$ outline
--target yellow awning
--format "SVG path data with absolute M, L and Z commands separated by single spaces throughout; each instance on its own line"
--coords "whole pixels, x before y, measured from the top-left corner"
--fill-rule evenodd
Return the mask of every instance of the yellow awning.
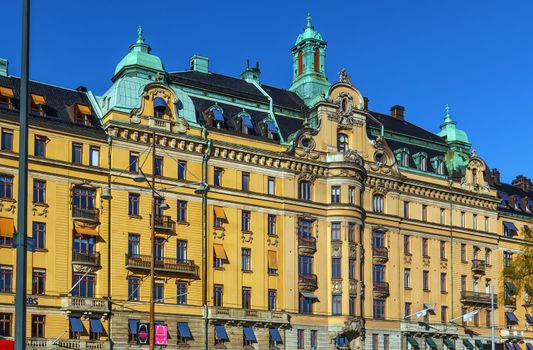
M 96 228 L 85 226 L 75 225 L 74 229 L 77 234 L 84 235 L 97 236 L 98 234 Z
M 10 218 L 6 218 L 0 217 L 0 236 L 7 237 L 13 237 L 14 233 L 15 233 L 14 224 L 14 219 Z
M 228 260 L 227 257 L 226 253 L 223 246 L 219 244 L 214 244 L 213 247 L 214 247 L 215 257 L 219 259 Z
M 46 101 L 44 96 L 43 95 L 31 94 L 31 98 L 33 103 L 37 105 L 46 105 Z
M 268 268 L 271 269 L 278 269 L 277 262 L 277 252 L 275 251 L 268 251 Z
M 225 213 L 223 209 L 224 208 L 218 207 L 214 207 L 214 211 L 215 217 L 225 220 L 227 220 Z
M 5 97 L 12 98 L 14 97 L 14 92 L 12 88 L 0 86 L 0 95 Z
M 92 113 L 89 107 L 89 106 L 82 104 L 77 104 L 77 108 L 78 112 L 84 115 L 92 115 Z

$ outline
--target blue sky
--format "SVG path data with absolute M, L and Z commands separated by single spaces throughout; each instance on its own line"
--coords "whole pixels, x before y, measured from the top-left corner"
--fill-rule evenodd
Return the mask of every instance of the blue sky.
M 236 76 L 241 72 L 247 59 L 260 61 L 263 83 L 287 88 L 292 80 L 290 48 L 305 25 L 305 16 L 310 12 L 316 29 L 320 31 L 328 44 L 326 70 L 330 81 L 336 81 L 338 71 L 344 67 L 352 77 L 352 81 L 370 101 L 371 110 L 388 113 L 390 106 L 400 104 L 406 107 L 406 119 L 436 133 L 443 118 L 444 104 L 449 103 L 459 128 L 466 130 L 474 147 L 489 166 L 499 168 L 505 181 L 509 181 L 520 173 L 533 178 L 531 97 L 533 92 L 533 28 L 530 24 L 533 1 L 508 0 L 504 2 L 492 0 L 374 0 L 330 1 L 307 0 L 233 1 L 178 1 L 102 0 L 80 1 L 65 0 L 39 1 L 32 2 L 32 18 L 31 79 L 74 88 L 83 84 L 99 95 L 109 87 L 114 68 L 135 39 L 137 26 L 142 23 L 146 40 L 169 71 L 186 69 L 191 54 L 200 54 L 210 57 L 210 69 L 219 73 Z M 10 74 L 20 75 L 20 1 L 6 1 L 3 5 L 3 44 L 0 50 L 0 56 L 10 59 Z

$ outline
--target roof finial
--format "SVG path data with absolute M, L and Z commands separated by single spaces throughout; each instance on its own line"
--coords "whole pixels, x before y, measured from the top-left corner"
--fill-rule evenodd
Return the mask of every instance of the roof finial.
M 306 19 L 307 23 L 307 26 L 305 27 L 312 28 L 311 21 L 311 16 L 309 12 Z
M 137 31 L 138 35 L 137 39 L 137 43 L 144 43 L 143 32 L 142 26 L 140 25 L 139 24 Z
M 452 121 L 451 113 L 451 109 L 448 103 L 447 105 L 446 103 L 445 108 L 445 122 L 448 122 Z

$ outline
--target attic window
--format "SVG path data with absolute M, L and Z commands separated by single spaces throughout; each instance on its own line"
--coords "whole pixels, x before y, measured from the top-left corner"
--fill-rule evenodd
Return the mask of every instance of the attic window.
M 395 151 L 396 155 L 396 159 L 400 167 L 409 167 L 409 156 L 410 158 L 409 150 L 406 148 L 402 148 L 400 149 Z
M 30 112 L 32 116 L 39 117 L 44 117 L 45 115 L 44 108 L 42 108 L 46 105 L 46 101 L 44 96 L 35 94 L 31 94 L 31 110 Z
M 80 104 L 76 104 L 76 113 L 75 120 L 76 124 L 88 126 L 93 126 L 92 119 L 92 114 L 91 110 L 88 105 Z
M 164 119 L 164 116 L 167 109 L 167 105 L 165 101 L 161 98 L 160 99 L 159 97 L 154 99 L 153 106 L 154 114 L 154 118 L 163 119 Z
M 509 198 L 507 194 L 503 192 L 498 192 L 498 194 L 501 199 L 500 206 L 505 207 L 507 207 L 509 204 Z
M 215 127 L 218 129 L 225 127 L 225 120 L 223 110 L 218 106 L 214 106 L 209 109 L 208 116 L 208 124 L 213 127 Z
M 438 159 L 436 162 L 435 170 L 438 175 L 444 175 L 444 161 L 442 159 Z
M 427 162 L 428 158 L 426 154 L 427 153 L 421 152 L 414 155 L 419 170 L 424 172 L 427 171 Z
M 240 113 L 238 117 L 240 118 L 241 126 L 241 132 L 244 134 L 253 134 L 254 129 L 253 126 L 251 118 L 247 113 Z
M 273 120 L 269 119 L 268 119 L 264 121 L 266 129 L 265 131 L 267 138 L 272 139 L 278 139 L 279 137 L 279 131 L 276 125 Z
M 14 109 L 12 102 L 12 100 L 14 97 L 14 93 L 13 89 L 8 87 L 0 86 L 0 108 L 4 109 L 8 109 L 10 110 Z

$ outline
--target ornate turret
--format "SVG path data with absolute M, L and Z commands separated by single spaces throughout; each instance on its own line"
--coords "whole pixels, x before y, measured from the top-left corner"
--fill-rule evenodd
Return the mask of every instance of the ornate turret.
M 144 42 L 142 26 L 138 26 L 138 34 L 136 42 L 129 47 L 129 52 L 118 64 L 115 69 L 115 73 L 112 80 L 114 81 L 120 77 L 126 75 L 139 77 L 151 80 L 154 80 L 157 76 L 161 77 L 165 74 L 163 65 L 159 57 L 150 53 L 151 49 L 149 45 Z
M 456 124 L 451 115 L 450 106 L 447 104 L 445 108 L 445 117 L 444 121 L 440 126 L 441 131 L 437 135 L 443 138 L 448 144 L 450 148 L 448 163 L 449 167 L 454 171 L 459 169 L 465 167 L 469 160 L 471 144 L 465 131 L 456 128 Z
M 320 98 L 321 93 L 327 93 L 331 84 L 327 80 L 325 73 L 325 55 L 327 44 L 322 38 L 319 32 L 315 30 L 311 23 L 311 18 L 308 14 L 307 23 L 304 32 L 299 35 L 294 46 L 291 50 L 293 57 L 293 81 L 290 90 L 296 92 L 305 102 L 309 106 L 314 105 Z

